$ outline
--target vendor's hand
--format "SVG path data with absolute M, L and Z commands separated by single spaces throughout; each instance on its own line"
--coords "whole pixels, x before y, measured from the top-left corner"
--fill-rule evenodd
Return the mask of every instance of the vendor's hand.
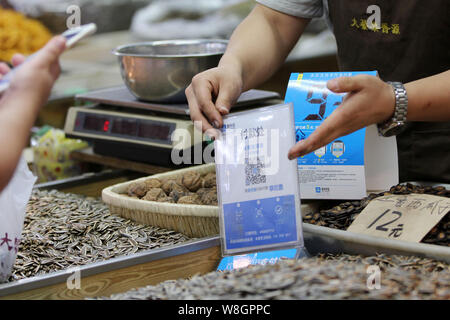
M 375 76 L 360 75 L 352 77 L 343 77 L 330 80 L 327 84 L 328 89 L 336 93 L 348 93 L 339 107 L 323 121 L 321 125 L 306 139 L 298 142 L 295 146 L 290 149 L 288 156 L 291 160 L 314 151 L 340 137 L 351 133 L 362 128 L 372 124 L 380 123 L 388 119 L 393 116 L 395 105 L 395 97 L 392 87 Z
M 44 104 L 48 97 L 52 87 L 60 72 L 59 57 L 65 48 L 65 38 L 58 36 L 52 39 L 32 58 L 17 70 L 5 95 L 12 95 L 23 98 L 29 99 L 38 105 Z M 26 59 L 21 55 L 15 55 L 12 60 L 13 66 L 18 66 Z M 5 74 L 10 70 L 5 63 L 0 66 L 0 73 Z
M 195 76 L 190 84 L 185 91 L 189 106 L 191 120 L 198 124 L 201 123 L 201 127 L 202 131 L 214 136 L 214 132 L 213 128 L 217 129 L 222 127 L 223 123 L 222 116 L 228 114 L 231 107 L 236 101 L 242 92 L 242 78 L 239 71 L 235 71 L 230 67 L 220 66 L 205 71 Z

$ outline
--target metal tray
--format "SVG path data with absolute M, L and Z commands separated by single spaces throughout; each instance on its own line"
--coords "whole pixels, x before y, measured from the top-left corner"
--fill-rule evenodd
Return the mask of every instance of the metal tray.
M 315 255 L 319 253 L 330 253 L 334 254 L 339 253 L 358 254 L 367 256 L 379 253 L 395 254 L 424 257 L 444 261 L 450 264 L 450 247 L 420 243 L 416 243 L 397 240 L 392 240 L 335 229 L 308 224 L 303 223 L 303 227 L 305 246 L 311 255 Z
M 189 107 L 187 103 L 157 103 L 139 100 L 128 90 L 126 86 L 122 85 L 115 87 L 97 90 L 76 95 L 76 100 L 87 102 L 92 102 L 106 105 L 119 106 L 117 107 L 140 109 L 166 113 L 189 116 Z M 274 99 L 280 99 L 280 95 L 276 92 L 255 89 L 251 89 L 241 94 L 233 108 L 244 107 L 270 101 Z
M 99 262 L 33 277 L 23 279 L 8 283 L 0 284 L 0 299 L 81 299 L 88 297 L 108 296 L 114 293 L 124 292 L 135 288 L 158 283 L 169 279 L 186 278 L 198 273 L 205 273 L 215 270 L 221 258 L 220 242 L 218 237 L 210 237 L 164 248 L 145 251 L 130 255 L 114 258 Z M 80 280 L 78 288 L 69 286 L 76 273 Z

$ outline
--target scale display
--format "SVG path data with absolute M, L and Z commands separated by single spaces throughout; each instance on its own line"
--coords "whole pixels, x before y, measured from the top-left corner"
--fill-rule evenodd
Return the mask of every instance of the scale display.
M 171 123 L 159 121 L 139 119 L 127 118 L 120 116 L 96 114 L 87 112 L 78 112 L 76 118 L 74 131 L 82 133 L 93 133 L 101 135 L 125 138 L 152 142 L 169 145 L 172 145 L 171 136 L 176 127 L 176 123 Z

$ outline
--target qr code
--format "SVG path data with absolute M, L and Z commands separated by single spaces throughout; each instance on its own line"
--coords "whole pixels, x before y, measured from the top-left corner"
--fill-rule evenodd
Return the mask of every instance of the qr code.
M 246 186 L 260 184 L 266 183 L 266 177 L 264 174 L 264 163 L 262 162 L 258 159 L 255 163 L 250 163 L 246 160 L 245 171 Z

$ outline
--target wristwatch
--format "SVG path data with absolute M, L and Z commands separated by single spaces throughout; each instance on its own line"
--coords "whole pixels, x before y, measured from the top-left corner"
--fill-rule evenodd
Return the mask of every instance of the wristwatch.
M 394 114 L 392 118 L 382 123 L 378 124 L 378 128 L 379 134 L 385 137 L 396 135 L 402 132 L 406 128 L 406 123 L 408 104 L 407 92 L 404 86 L 401 82 L 386 82 L 393 87 L 394 92 L 395 96 L 395 109 Z

